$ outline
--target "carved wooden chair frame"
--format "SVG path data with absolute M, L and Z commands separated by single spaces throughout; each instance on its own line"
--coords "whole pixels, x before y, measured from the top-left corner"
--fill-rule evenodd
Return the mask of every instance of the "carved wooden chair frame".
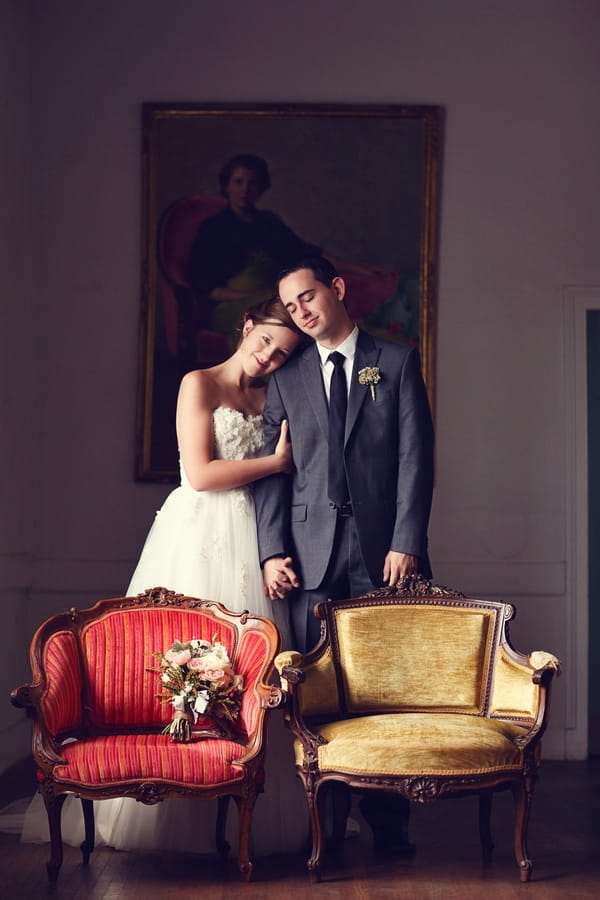
M 225 832 L 229 799 L 233 797 L 238 808 L 239 826 L 238 863 L 243 879 L 250 880 L 253 866 L 249 854 L 251 822 L 257 796 L 263 789 L 266 742 L 266 712 L 281 704 L 282 690 L 268 682 L 273 670 L 273 660 L 280 646 L 280 636 L 276 627 L 270 620 L 244 612 L 240 614 L 231 613 L 220 604 L 183 596 L 161 588 L 155 588 L 135 597 L 102 600 L 90 609 L 74 609 L 54 616 L 41 625 L 32 639 L 30 657 L 33 676 L 31 683 L 15 689 L 11 694 L 13 705 L 26 709 L 33 720 L 32 750 L 39 772 L 40 789 L 47 809 L 51 840 L 51 853 L 47 868 L 50 881 L 56 881 L 63 857 L 61 826 L 61 809 L 67 794 L 73 794 L 82 801 L 85 837 L 81 845 L 84 865 L 88 862 L 94 847 L 94 822 L 93 801 L 108 798 L 129 797 L 151 806 L 170 797 L 217 799 L 216 846 L 219 856 L 224 859 L 229 850 Z M 85 661 L 81 636 L 89 626 L 118 611 L 158 609 L 198 612 L 218 624 L 225 624 L 233 636 L 230 658 L 236 667 L 236 655 L 246 632 L 259 633 L 264 644 L 264 656 L 257 664 L 257 674 L 254 683 L 244 687 L 253 694 L 255 728 L 240 741 L 239 754 L 235 761 L 236 776 L 225 782 L 207 786 L 161 777 L 141 777 L 93 783 L 57 776 L 57 770 L 64 765 L 64 742 L 67 738 L 92 739 L 109 734 L 158 734 L 161 726 L 111 727 L 99 726 L 90 713 Z M 57 672 L 48 670 L 46 652 L 49 641 L 59 633 L 72 635 L 77 652 L 81 690 L 81 711 L 77 723 L 54 734 L 44 712 L 44 699 Z M 178 635 L 183 640 L 199 635 Z M 165 724 L 170 715 L 165 711 Z
M 527 849 L 527 832 L 535 780 L 539 764 L 540 741 L 546 727 L 551 682 L 557 666 L 552 662 L 537 669 L 531 665 L 529 657 L 515 650 L 510 644 L 508 623 L 516 611 L 510 603 L 468 599 L 463 594 L 418 578 L 406 578 L 396 587 L 373 591 L 358 599 L 318 603 L 314 612 L 321 620 L 321 637 L 314 649 L 303 657 L 300 664 L 284 665 L 286 653 L 280 654 L 277 665 L 288 692 L 287 720 L 302 749 L 302 762 L 296 767 L 305 789 L 312 827 L 312 852 L 307 864 L 312 880 L 319 880 L 325 846 L 326 791 L 342 783 L 353 789 L 395 792 L 413 803 L 424 804 L 438 798 L 456 797 L 475 793 L 479 795 L 479 829 L 483 860 L 488 864 L 492 858 L 491 813 L 493 792 L 511 790 L 515 803 L 514 850 L 521 881 L 529 881 L 533 864 Z M 424 605 L 485 609 L 494 613 L 493 650 L 484 691 L 484 715 L 489 716 L 488 707 L 494 674 L 495 658 L 500 649 L 514 662 L 531 670 L 531 679 L 538 692 L 537 714 L 531 718 L 492 716 L 524 726 L 526 731 L 514 741 L 523 753 L 521 769 L 464 776 L 454 774 L 434 776 L 417 772 L 395 776 L 378 772 L 356 774 L 342 771 L 321 771 L 319 767 L 319 747 L 328 743 L 319 732 L 319 726 L 332 717 L 303 716 L 299 691 L 305 679 L 305 669 L 328 653 L 332 655 L 340 704 L 339 719 L 349 717 L 345 705 L 342 666 L 336 628 L 335 611 L 344 608 L 366 608 L 381 604 Z M 344 836 L 347 807 L 334 823 L 333 845 Z

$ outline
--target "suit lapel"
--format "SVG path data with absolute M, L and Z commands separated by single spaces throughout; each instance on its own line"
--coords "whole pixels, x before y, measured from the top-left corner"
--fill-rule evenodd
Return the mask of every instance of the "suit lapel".
M 320 359 L 316 345 L 314 341 L 304 352 L 299 360 L 299 368 L 302 382 L 310 405 L 318 421 L 325 440 L 327 441 L 329 428 L 328 419 L 328 411 L 326 398 L 321 371 Z
M 363 368 L 376 366 L 379 357 L 380 351 L 371 335 L 359 329 L 355 356 L 350 386 L 345 437 L 347 441 L 356 423 L 359 412 L 366 398 L 370 393 L 369 388 L 359 383 L 358 378 L 358 372 Z

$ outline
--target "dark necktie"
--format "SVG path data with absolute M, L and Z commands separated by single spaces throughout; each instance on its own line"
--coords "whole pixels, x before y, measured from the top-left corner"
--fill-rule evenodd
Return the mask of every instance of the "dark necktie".
M 338 352 L 332 352 L 328 358 L 334 365 L 330 386 L 329 415 L 329 453 L 328 476 L 328 495 L 331 501 L 338 506 L 343 506 L 349 498 L 343 458 L 347 403 L 347 385 L 344 367 L 345 356 Z

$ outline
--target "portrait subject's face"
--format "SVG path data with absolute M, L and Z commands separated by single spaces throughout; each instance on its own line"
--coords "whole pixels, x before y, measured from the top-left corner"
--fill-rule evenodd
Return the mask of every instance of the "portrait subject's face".
M 236 167 L 233 171 L 227 184 L 225 190 L 229 204 L 238 215 L 253 209 L 261 194 L 257 173 L 254 170 L 243 167 Z
M 279 282 L 279 295 L 295 324 L 305 333 L 326 346 L 336 347 L 347 335 L 349 320 L 342 301 L 345 293 L 345 285 L 343 279 L 339 277 L 333 279 L 332 283 L 328 286 L 317 280 L 310 269 L 302 269 L 288 275 Z

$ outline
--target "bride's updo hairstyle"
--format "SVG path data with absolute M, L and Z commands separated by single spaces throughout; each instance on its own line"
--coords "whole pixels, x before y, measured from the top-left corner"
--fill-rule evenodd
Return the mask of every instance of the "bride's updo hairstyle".
M 288 328 L 300 337 L 299 347 L 308 342 L 307 337 L 295 324 L 292 318 L 279 298 L 275 296 L 250 307 L 245 312 L 240 332 L 243 336 L 243 326 L 250 320 L 255 324 L 270 324 Z

